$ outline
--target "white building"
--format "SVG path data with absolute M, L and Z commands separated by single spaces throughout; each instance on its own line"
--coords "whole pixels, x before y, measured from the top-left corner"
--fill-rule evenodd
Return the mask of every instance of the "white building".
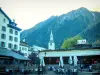
M 25 42 L 25 38 L 23 41 L 20 41 L 20 51 L 25 55 L 23 56 L 27 57 L 31 54 L 30 50 L 30 46 Z
M 41 47 L 34 45 L 32 46 L 34 47 L 32 47 L 34 51 L 39 51 L 46 50 L 46 48 Z
M 50 65 L 53 61 L 54 63 L 52 64 L 56 64 L 57 58 L 58 60 L 59 58 L 59 63 L 57 63 L 59 65 L 63 67 L 66 63 L 67 64 L 66 62 L 64 65 L 64 60 L 69 60 L 67 62 L 70 64 L 74 64 L 72 65 L 77 66 L 78 65 L 78 61 L 80 61 L 86 59 L 88 62 L 88 58 L 85 57 L 93 57 L 91 58 L 95 59 L 93 58 L 97 59 L 98 60 L 100 56 L 100 50 L 98 47 L 97 49 L 91 48 L 88 49 L 84 48 L 86 49 L 81 49 L 67 50 L 48 50 L 40 51 L 39 56 L 40 59 L 43 60 L 44 60 L 44 66 L 46 62 L 48 66 L 48 63 Z M 93 60 L 90 58 L 91 62 Z M 96 55 L 96 58 L 95 57 Z
M 51 30 L 50 39 L 50 40 L 48 44 L 48 49 L 53 50 L 55 50 L 55 45 L 52 32 Z
M 21 29 L 17 27 L 17 25 L 14 20 L 13 22 L 1 8 L 0 9 L 0 47 L 2 47 L 10 49 L 19 50 L 20 37 L 20 33 Z
M 77 40 L 77 44 L 87 44 L 86 39 L 81 39 L 83 40 Z

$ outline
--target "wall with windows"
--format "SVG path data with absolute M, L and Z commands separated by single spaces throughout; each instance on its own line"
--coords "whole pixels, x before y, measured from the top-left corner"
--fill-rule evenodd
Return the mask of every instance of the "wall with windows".
M 29 55 L 29 47 L 28 46 L 20 45 L 20 51 L 25 54 L 23 55 L 26 57 L 30 56 Z
M 0 46 L 3 47 L 7 48 L 7 40 L 8 38 L 7 39 L 8 33 L 7 35 L 8 29 L 7 24 L 9 24 L 9 20 L 0 12 Z
M 20 31 L 17 30 L 12 28 L 8 27 L 9 21 L 7 18 L 8 17 L 3 16 L 5 15 L 1 13 L 3 12 L 0 11 L 0 47 L 2 47 L 10 49 L 19 50 L 20 38 Z

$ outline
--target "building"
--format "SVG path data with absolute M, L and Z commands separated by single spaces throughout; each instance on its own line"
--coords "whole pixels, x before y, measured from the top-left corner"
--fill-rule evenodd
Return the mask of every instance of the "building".
M 19 50 L 23 53 L 25 57 L 27 57 L 31 54 L 30 50 L 30 46 L 26 43 L 25 39 L 22 41 L 20 41 L 20 49 Z
M 20 32 L 21 30 L 18 26 L 17 28 L 17 24 L 16 24 L 14 19 L 13 22 L 1 8 L 0 9 L 0 47 L 6 48 L 9 49 L 19 50 L 20 36 Z
M 40 51 L 45 50 L 47 49 L 39 46 L 33 45 L 32 47 L 34 51 Z
M 23 56 L 11 50 L 5 49 L 7 48 L 1 48 L 0 46 L 0 75 L 10 75 L 8 74 L 7 74 L 6 69 L 11 70 L 15 73 L 14 75 L 17 73 L 17 69 L 20 68 L 18 69 L 24 68 L 22 69 L 27 68 L 28 68 L 29 64 L 28 66 L 28 64 L 30 60 L 30 59 Z M 29 70 L 30 69 L 28 69 L 28 70 Z
M 50 41 L 48 43 L 48 49 L 51 50 L 55 50 L 55 45 L 53 37 L 52 30 L 50 36 Z
M 62 67 L 68 65 L 66 64 L 70 64 L 76 66 L 79 64 L 92 64 L 94 60 L 95 62 L 96 60 L 99 64 L 100 62 L 100 48 L 80 48 L 82 49 L 78 48 L 80 49 L 73 49 L 59 50 L 48 50 L 40 51 L 39 54 L 39 58 L 44 61 L 44 65 L 53 65 L 51 64 L 55 65 L 62 66 Z

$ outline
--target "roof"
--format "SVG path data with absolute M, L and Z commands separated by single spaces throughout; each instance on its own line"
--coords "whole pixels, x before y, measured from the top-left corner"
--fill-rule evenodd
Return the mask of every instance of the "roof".
M 22 29 L 14 25 L 13 26 L 11 21 L 9 25 L 8 23 L 8 27 L 15 29 L 19 31 L 23 30 Z M 13 22 L 13 24 L 14 24 L 14 23 Z
M 9 21 L 8 27 L 10 27 L 19 31 L 20 31 L 22 30 L 18 27 L 16 27 L 17 24 L 13 22 L 12 21 L 4 11 L 0 8 L 0 11 Z
M 3 56 L 13 57 L 13 58 L 21 60 L 30 60 L 30 59 L 23 56 L 17 53 L 12 51 L 5 48 L 1 48 L 0 46 L 0 55 Z
M 10 21 L 12 20 L 7 16 L 7 15 L 1 8 L 0 6 L 0 10 L 3 15 Z
M 28 43 L 26 42 L 20 41 L 20 45 L 23 46 L 29 47 Z
M 39 52 L 55 52 L 58 51 L 56 52 L 60 51 L 58 52 L 63 51 L 74 51 L 78 50 L 76 51 L 85 50 L 92 50 L 90 49 L 96 50 L 100 50 L 100 47 L 94 47 L 90 48 L 78 48 L 66 49 L 62 49 L 50 50 L 51 49 L 47 50 L 49 49 L 45 50 Z

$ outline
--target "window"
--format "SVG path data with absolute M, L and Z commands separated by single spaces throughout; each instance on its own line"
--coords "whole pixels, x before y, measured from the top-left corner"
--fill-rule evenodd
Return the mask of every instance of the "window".
M 6 21 L 6 19 L 3 19 L 4 24 Z
M 21 50 L 21 47 L 18 48 Z
M 26 48 L 24 48 L 25 50 L 26 52 Z
M 6 27 L 4 26 L 2 26 L 2 31 L 6 31 Z
M 18 47 L 15 43 L 14 48 L 15 49 L 19 48 Z
M 13 44 L 9 43 L 8 46 L 8 48 L 13 48 Z
M 13 29 L 10 29 L 9 31 L 12 35 L 13 33 Z
M 52 43 L 49 44 L 52 45 Z
M 14 39 L 15 42 L 18 42 L 18 38 L 16 36 Z
M 18 31 L 15 31 L 15 35 L 18 35 Z
M 12 41 L 13 39 L 13 37 L 11 36 L 9 36 L 9 40 Z
M 22 50 L 24 50 L 24 47 L 22 47 Z
M 5 42 L 1 42 L 1 47 L 5 47 Z
M 6 38 L 6 35 L 5 34 L 1 34 L 1 38 L 4 39 Z

